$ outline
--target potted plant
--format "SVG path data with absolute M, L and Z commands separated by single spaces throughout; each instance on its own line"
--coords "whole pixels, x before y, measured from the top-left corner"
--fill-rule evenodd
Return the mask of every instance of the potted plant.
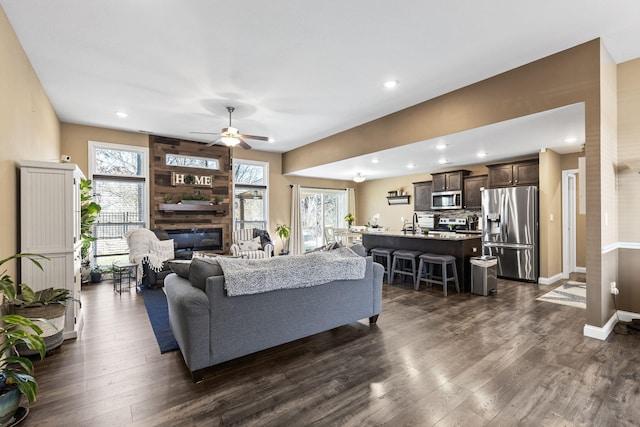
M 90 282 L 93 283 L 98 283 L 102 282 L 103 278 L 103 271 L 101 267 L 100 266 L 96 266 L 91 270 L 90 275 Z
M 93 200 L 92 181 L 85 179 L 81 179 L 80 184 L 81 214 L 80 224 L 81 252 L 81 262 L 82 266 L 81 277 L 82 282 L 88 282 L 90 272 L 91 262 L 89 258 L 89 252 L 92 242 L 96 240 L 92 235 L 93 229 L 93 225 L 96 221 L 102 207 Z
M 39 354 L 41 359 L 45 356 L 46 346 L 41 335 L 43 330 L 31 320 L 15 314 L 0 316 L 0 425 L 4 425 L 13 418 L 20 405 L 22 395 L 25 395 L 30 403 L 35 402 L 38 386 L 33 376 L 34 368 L 31 360 L 21 355 L 17 349 L 18 345 L 23 345 Z M 12 279 L 4 270 L 0 279 L 0 289 L 5 299 L 15 293 L 15 287 Z M 45 257 L 33 254 L 16 254 L 0 261 L 0 265 L 14 259 L 22 257 L 30 260 L 42 269 L 39 258 L 46 259 Z
M 187 204 L 210 204 L 210 198 L 207 194 L 203 194 L 199 191 L 194 191 L 196 192 L 192 194 L 188 193 L 183 193 L 181 198 L 181 202 Z
M 281 255 L 287 255 L 289 252 L 289 239 L 291 230 L 289 226 L 285 224 L 281 224 L 276 226 L 276 232 L 281 240 L 282 244 L 282 248 L 280 252 Z
M 20 294 L 16 294 L 14 287 L 6 288 L 2 288 L 5 295 L 5 299 L 11 307 L 14 314 L 28 318 L 38 325 L 42 331 L 41 336 L 44 340 L 47 351 L 53 350 L 61 345 L 64 339 L 63 334 L 65 320 L 66 306 L 67 302 L 71 300 L 80 303 L 80 301 L 70 296 L 70 290 L 61 288 L 56 289 L 52 288 L 43 289 L 35 292 L 26 284 L 20 284 Z M 22 355 L 32 355 L 37 353 L 20 344 L 18 348 Z

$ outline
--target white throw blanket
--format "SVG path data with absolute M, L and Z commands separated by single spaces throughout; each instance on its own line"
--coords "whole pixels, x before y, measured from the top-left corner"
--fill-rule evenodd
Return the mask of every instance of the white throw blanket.
M 216 258 L 222 268 L 225 278 L 226 289 L 229 296 L 234 296 L 261 293 L 281 289 L 302 288 L 318 285 L 336 280 L 357 280 L 365 278 L 366 260 L 348 248 L 341 248 L 335 250 L 323 252 L 316 252 L 305 255 L 282 256 L 256 260 L 236 258 L 220 257 Z
M 129 248 L 129 261 L 138 265 L 138 281 L 142 281 L 143 271 L 142 262 L 146 260 L 150 268 L 157 272 L 161 271 L 163 267 L 163 262 L 173 258 L 173 240 L 160 241 L 152 231 L 147 229 L 135 229 L 127 232 L 124 236 L 127 240 Z

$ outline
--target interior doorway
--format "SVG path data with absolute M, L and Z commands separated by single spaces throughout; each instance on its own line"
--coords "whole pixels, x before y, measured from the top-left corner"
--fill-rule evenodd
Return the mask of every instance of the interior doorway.
M 579 272 L 583 273 L 586 270 L 577 266 L 577 243 L 578 224 L 577 217 L 578 211 L 577 207 L 578 195 L 577 197 L 579 169 L 562 170 L 562 244 L 563 250 L 562 263 L 563 267 L 562 276 L 565 279 L 569 279 L 571 273 Z

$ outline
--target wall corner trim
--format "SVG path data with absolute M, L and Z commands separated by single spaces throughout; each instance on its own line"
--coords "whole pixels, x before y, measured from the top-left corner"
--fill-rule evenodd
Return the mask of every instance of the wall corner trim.
M 598 339 L 604 341 L 610 334 L 613 330 L 614 326 L 618 323 L 617 313 L 614 313 L 607 323 L 602 327 L 598 327 L 590 325 L 585 324 L 583 331 L 583 335 L 587 337 Z

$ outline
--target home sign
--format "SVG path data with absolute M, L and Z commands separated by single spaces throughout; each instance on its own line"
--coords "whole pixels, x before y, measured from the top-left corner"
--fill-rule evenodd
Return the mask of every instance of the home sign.
M 213 179 L 213 175 L 200 175 L 172 172 L 171 182 L 172 186 L 187 185 L 197 187 L 212 187 Z

